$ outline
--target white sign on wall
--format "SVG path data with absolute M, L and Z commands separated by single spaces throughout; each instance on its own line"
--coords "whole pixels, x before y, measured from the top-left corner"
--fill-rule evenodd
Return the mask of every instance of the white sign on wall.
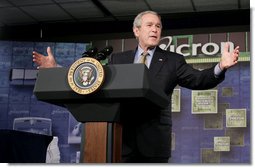
M 161 38 L 161 41 L 168 41 L 168 43 L 162 43 L 158 46 L 162 49 L 165 50 L 169 50 L 169 51 L 178 53 L 184 56 L 197 56 L 198 54 L 198 50 L 201 50 L 202 54 L 209 56 L 215 55 L 218 53 L 223 53 L 225 44 L 227 42 L 221 42 L 220 45 L 211 42 L 203 44 L 202 46 L 202 43 L 184 44 L 182 44 L 178 46 L 176 46 L 172 44 L 173 39 L 171 36 L 168 36 Z M 230 51 L 234 50 L 234 44 L 233 42 L 229 42 L 230 47 Z M 183 50 L 190 50 L 191 48 L 191 52 L 183 52 Z

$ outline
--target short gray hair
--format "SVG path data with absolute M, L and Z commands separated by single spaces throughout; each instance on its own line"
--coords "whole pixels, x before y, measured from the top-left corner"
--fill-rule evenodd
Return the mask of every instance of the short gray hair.
M 136 28 L 140 28 L 141 27 L 141 23 L 142 19 L 141 19 L 143 15 L 148 14 L 152 14 L 158 16 L 158 17 L 161 21 L 161 17 L 157 12 L 153 11 L 146 11 L 139 13 L 135 18 L 133 24 L 133 28 L 138 27 Z

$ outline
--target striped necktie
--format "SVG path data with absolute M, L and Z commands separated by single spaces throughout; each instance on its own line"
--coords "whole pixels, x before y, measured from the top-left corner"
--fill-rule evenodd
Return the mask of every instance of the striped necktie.
M 143 63 L 144 64 L 148 67 L 148 63 L 147 59 L 146 59 L 149 54 L 149 53 L 145 51 L 145 52 L 142 53 L 140 58 L 139 63 Z

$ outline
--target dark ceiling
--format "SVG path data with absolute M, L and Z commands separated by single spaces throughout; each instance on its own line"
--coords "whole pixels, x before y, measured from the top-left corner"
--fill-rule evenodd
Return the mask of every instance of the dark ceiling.
M 0 39 L 32 39 L 37 40 L 41 38 L 48 39 L 51 37 L 72 37 L 84 34 L 90 35 L 95 34 L 100 34 L 128 32 L 132 32 L 132 22 L 136 14 L 145 10 L 153 10 L 161 14 L 164 28 L 173 30 L 198 28 L 204 27 L 245 26 L 249 26 L 250 22 L 250 0 L 0 0 Z

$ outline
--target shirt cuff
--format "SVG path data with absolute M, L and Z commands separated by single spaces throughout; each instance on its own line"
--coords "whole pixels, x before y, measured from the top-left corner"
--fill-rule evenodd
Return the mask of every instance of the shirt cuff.
M 223 71 L 220 67 L 219 63 L 215 66 L 214 71 L 215 77 L 218 78 L 221 74 Z

